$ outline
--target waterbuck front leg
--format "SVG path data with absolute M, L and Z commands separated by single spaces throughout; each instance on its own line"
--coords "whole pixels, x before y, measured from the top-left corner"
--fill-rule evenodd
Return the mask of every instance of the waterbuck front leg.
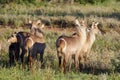
M 72 55 L 70 55 L 69 58 L 69 72 L 71 70 L 71 66 L 73 62 L 72 57 Z
M 90 55 L 90 49 L 88 49 L 86 53 L 85 51 L 85 67 L 86 67 L 89 61 L 89 55 L 90 57 L 89 53 Z
M 75 61 L 76 71 L 79 70 L 79 63 L 80 57 L 78 53 L 76 53 L 75 56 Z
M 79 69 L 84 69 L 85 66 L 84 59 L 85 61 L 84 56 L 84 51 L 81 50 L 79 54 L 79 59 L 78 57 L 79 61 Z

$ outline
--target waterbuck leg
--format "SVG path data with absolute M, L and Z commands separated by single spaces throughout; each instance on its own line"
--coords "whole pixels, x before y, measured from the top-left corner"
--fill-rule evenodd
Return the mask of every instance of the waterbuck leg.
M 63 62 L 64 70 L 64 75 L 66 72 L 66 60 L 64 56 Z
M 69 71 L 70 71 L 72 63 L 72 56 L 70 54 L 69 59 Z
M 44 52 L 43 51 L 40 55 L 41 66 L 43 63 L 43 56 Z
M 76 54 L 75 57 L 75 59 L 76 71 L 79 70 L 79 54 Z
M 59 59 L 59 68 L 61 72 L 62 69 L 62 57 L 60 55 L 58 59 Z
M 28 54 L 29 62 L 29 68 L 32 68 L 33 58 L 29 55 Z

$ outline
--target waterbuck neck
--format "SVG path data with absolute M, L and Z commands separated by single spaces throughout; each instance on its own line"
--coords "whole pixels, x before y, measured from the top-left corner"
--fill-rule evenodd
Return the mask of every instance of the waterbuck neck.
M 79 34 L 83 40 L 86 40 L 86 29 L 85 28 L 81 28 L 79 32 Z
M 94 41 L 95 41 L 96 37 L 95 33 L 91 31 L 88 33 L 89 38 L 88 36 L 89 39 L 88 39 L 91 43 L 92 45 Z

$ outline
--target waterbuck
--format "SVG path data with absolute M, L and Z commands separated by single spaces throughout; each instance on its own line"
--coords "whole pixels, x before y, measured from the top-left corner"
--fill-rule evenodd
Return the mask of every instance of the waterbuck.
M 28 55 L 28 59 L 30 63 L 30 68 L 32 65 L 32 64 L 37 57 L 37 53 L 41 54 L 40 55 L 40 60 L 42 64 L 43 60 L 43 57 L 44 51 L 46 47 L 45 39 L 43 37 L 39 37 L 35 35 L 30 35 L 26 40 L 25 48 L 26 52 Z
M 59 37 L 58 38 L 56 42 L 57 54 L 59 62 L 59 67 L 61 71 L 62 67 L 64 67 L 64 73 L 66 73 L 66 64 L 68 61 L 69 59 L 70 65 L 71 68 L 71 59 L 72 55 L 75 55 L 75 59 L 76 69 L 78 69 L 79 65 L 78 67 L 79 63 L 79 60 L 81 55 L 80 52 L 86 40 L 86 28 L 87 28 L 84 22 L 84 21 L 83 19 L 80 23 L 76 18 L 75 23 L 77 30 L 76 35 L 68 36 L 63 35 Z
M 84 53 L 85 63 L 87 63 L 87 61 L 89 58 L 90 51 L 93 44 L 96 38 L 96 34 L 100 33 L 100 29 L 98 28 L 98 24 L 100 23 L 96 22 L 93 21 L 91 27 L 87 28 L 90 30 L 88 31 L 87 32 L 87 36 L 86 41 L 83 47 L 82 52 Z

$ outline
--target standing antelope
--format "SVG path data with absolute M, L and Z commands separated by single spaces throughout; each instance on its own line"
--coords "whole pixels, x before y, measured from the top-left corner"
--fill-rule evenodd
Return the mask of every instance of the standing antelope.
M 80 21 L 82 22 L 80 24 L 79 22 L 76 18 L 75 23 L 77 29 L 77 33 L 76 34 L 78 35 L 68 36 L 63 35 L 58 38 L 56 42 L 57 54 L 59 62 L 59 67 L 61 71 L 62 67 L 64 67 L 64 73 L 66 73 L 66 63 L 69 61 L 67 60 L 71 60 L 72 55 L 75 55 L 75 59 L 76 69 L 78 69 L 79 61 L 79 57 L 82 55 L 79 54 L 85 42 L 86 38 L 86 30 L 87 26 L 86 28 L 84 21 Z M 70 63 L 70 68 L 71 66 L 71 61 Z M 62 60 L 63 58 L 63 62 L 62 64 Z
M 87 36 L 86 41 L 84 45 L 82 50 L 84 54 L 85 58 L 85 61 L 86 63 L 89 58 L 90 51 L 93 44 L 96 38 L 96 33 L 97 35 L 100 31 L 98 27 L 98 24 L 100 23 L 96 22 L 92 22 L 92 26 L 90 27 L 88 33 L 87 31 Z
M 40 60 L 42 64 L 43 60 L 43 57 L 44 51 L 46 47 L 45 39 L 43 37 L 39 37 L 35 35 L 31 35 L 26 39 L 26 43 L 25 46 L 26 52 L 28 55 L 28 59 L 30 63 L 30 68 L 32 65 L 32 64 L 37 57 L 37 53 L 40 53 Z

